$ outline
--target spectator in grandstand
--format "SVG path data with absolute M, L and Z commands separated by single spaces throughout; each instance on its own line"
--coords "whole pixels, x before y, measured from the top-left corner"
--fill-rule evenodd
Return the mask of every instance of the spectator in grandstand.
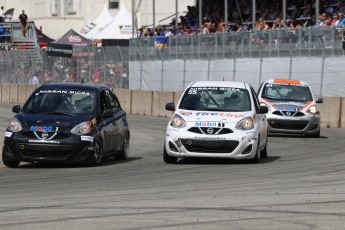
M 327 15 L 333 15 L 334 13 L 334 9 L 331 5 L 330 7 L 330 3 L 327 1 L 326 0 L 325 7 L 325 11 Z
M 336 14 L 333 14 L 333 17 L 331 21 L 331 26 L 336 26 L 335 23 L 339 21 L 339 17 L 338 14 L 334 13 Z
M 345 25 L 345 21 L 344 12 L 343 14 L 342 12 L 338 14 L 339 19 L 337 23 L 336 22 L 336 26 L 344 26 Z
M 143 36 L 146 37 L 150 37 L 154 36 L 153 32 L 152 32 L 151 28 L 148 27 L 144 29 L 144 33 Z
M 284 23 L 282 19 L 281 18 L 277 18 L 273 23 L 271 28 L 274 29 L 280 29 L 284 27 Z

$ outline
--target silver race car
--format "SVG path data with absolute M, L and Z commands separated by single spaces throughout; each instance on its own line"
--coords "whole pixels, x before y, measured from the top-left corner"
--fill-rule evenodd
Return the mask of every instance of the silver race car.
M 312 93 L 310 88 L 307 83 L 299 80 L 283 79 L 269 79 L 261 84 L 258 92 L 258 96 L 261 105 L 264 105 L 268 107 L 269 111 L 267 115 L 268 127 L 268 132 L 271 133 L 300 134 L 313 137 L 320 137 L 320 113 L 318 110 L 316 103 L 323 103 L 323 98 L 315 98 Z

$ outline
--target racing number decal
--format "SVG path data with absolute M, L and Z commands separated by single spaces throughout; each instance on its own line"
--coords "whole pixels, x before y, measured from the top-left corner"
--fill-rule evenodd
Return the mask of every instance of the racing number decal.
M 188 94 L 197 94 L 197 89 L 195 88 L 190 88 L 188 92 Z

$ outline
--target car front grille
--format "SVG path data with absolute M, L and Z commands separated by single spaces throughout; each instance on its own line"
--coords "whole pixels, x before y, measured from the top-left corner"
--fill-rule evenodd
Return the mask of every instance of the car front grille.
M 201 127 L 192 127 L 187 131 L 199 134 L 205 134 L 216 135 L 220 135 L 232 133 L 234 132 L 230 129 L 226 128 L 219 128 Z
M 279 116 L 297 117 L 304 116 L 305 116 L 304 113 L 300 112 L 292 111 L 275 111 L 271 113 Z
M 271 127 L 276 129 L 280 129 L 297 130 L 301 130 L 305 129 L 308 124 L 308 121 L 290 121 L 270 120 L 269 118 L 268 122 Z
M 213 141 L 205 140 L 184 139 L 181 139 L 181 142 L 187 150 L 187 151 L 191 152 L 208 153 L 230 153 L 234 151 L 238 145 L 239 143 L 238 141 L 224 140 L 211 140 Z
M 35 136 L 34 132 L 30 131 L 27 131 L 22 134 L 23 136 L 24 137 L 32 139 L 37 139 L 36 134 Z M 68 138 L 68 135 L 64 133 L 57 133 L 57 135 L 55 135 L 53 139 L 59 139 Z M 55 132 L 47 132 L 48 136 L 47 138 L 48 138 L 55 134 Z M 37 135 L 41 137 L 41 136 L 43 132 L 37 132 L 36 131 Z
M 51 145 L 31 144 L 27 145 L 29 144 L 22 145 L 18 144 L 17 147 L 18 151 L 22 154 L 23 157 L 42 158 L 57 159 L 66 159 L 69 155 L 73 153 L 73 146 L 69 145 L 63 145 L 55 146 Z

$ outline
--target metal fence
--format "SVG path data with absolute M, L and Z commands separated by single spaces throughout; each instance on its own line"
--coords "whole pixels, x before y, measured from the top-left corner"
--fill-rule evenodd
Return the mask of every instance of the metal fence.
M 173 36 L 166 38 L 163 45 L 161 37 L 151 37 L 131 39 L 130 44 L 129 56 L 131 61 L 159 60 L 188 59 L 206 59 L 211 60 L 229 58 L 260 57 L 313 56 L 330 56 L 345 55 L 342 49 L 343 35 L 344 28 L 328 27 L 308 27 L 297 29 L 281 29 L 262 31 L 238 32 L 211 34 L 199 34 L 193 35 Z
M 9 83 L 26 84 L 31 76 L 36 75 L 39 79 L 40 84 L 51 82 L 88 82 L 106 85 L 110 87 L 124 88 L 128 88 L 128 63 L 129 59 L 128 54 L 128 47 L 111 46 L 103 47 L 91 46 L 93 47 L 73 48 L 73 58 L 54 57 L 48 56 L 45 48 L 41 49 L 42 62 L 33 63 L 18 65 L 18 60 L 16 60 L 15 53 L 18 51 L 12 50 L 0 50 L 0 79 L 1 83 Z

